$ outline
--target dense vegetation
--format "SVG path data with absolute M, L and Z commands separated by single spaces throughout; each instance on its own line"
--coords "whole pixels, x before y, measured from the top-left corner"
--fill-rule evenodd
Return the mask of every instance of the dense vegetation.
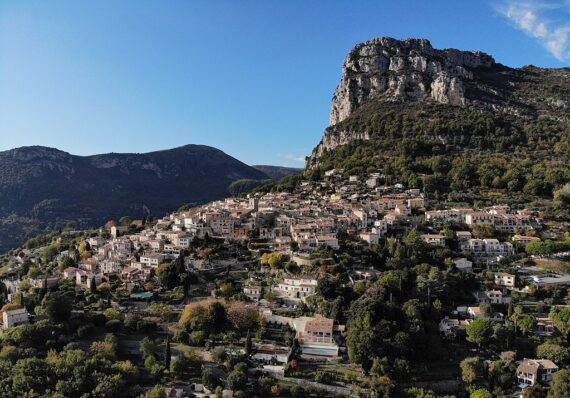
M 297 174 L 302 173 L 303 169 L 301 168 L 286 167 L 280 166 L 258 165 L 251 166 L 267 175 L 271 179 L 280 179 L 288 176 Z
M 502 113 L 495 113 L 426 103 L 392 104 L 371 101 L 359 109 L 348 119 L 328 129 L 327 134 L 339 134 L 344 131 L 367 131 L 371 140 L 355 140 L 325 153 L 317 159 L 312 159 L 312 167 L 305 172 L 304 178 L 317 180 L 323 177 L 323 172 L 334 168 L 343 170 L 345 175 L 366 175 L 375 171 L 383 174 L 387 183 L 399 182 L 410 188 L 420 188 L 437 199 L 470 202 L 483 196 L 527 202 L 543 198 L 553 198 L 554 192 L 570 181 L 570 122 L 552 120 L 545 118 L 524 118 Z M 289 177 L 276 184 L 267 186 L 265 190 L 272 189 L 279 190 L 294 187 L 299 177 Z M 569 216 L 567 211 L 560 215 Z
M 271 180 L 261 180 L 245 179 L 241 179 L 233 182 L 229 185 L 228 190 L 230 194 L 234 196 L 238 196 L 242 194 L 247 193 L 262 185 L 267 184 L 271 182 Z

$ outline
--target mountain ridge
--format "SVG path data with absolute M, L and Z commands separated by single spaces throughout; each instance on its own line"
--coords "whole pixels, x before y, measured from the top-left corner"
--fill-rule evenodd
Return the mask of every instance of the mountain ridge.
M 298 168 L 286 166 L 259 165 L 252 165 L 252 167 L 265 173 L 269 178 L 274 179 L 280 179 L 292 175 L 301 173 L 303 170 L 303 168 Z
M 20 147 L 0 152 L 0 250 L 5 250 L 38 232 L 66 227 L 98 226 L 110 218 L 118 218 L 124 215 L 139 217 L 146 215 L 160 216 L 187 202 L 201 203 L 221 198 L 229 195 L 228 187 L 236 180 L 270 180 L 266 174 L 228 155 L 216 148 L 203 145 L 188 144 L 180 147 L 143 153 L 109 153 L 84 156 L 74 155 L 59 149 L 41 146 Z

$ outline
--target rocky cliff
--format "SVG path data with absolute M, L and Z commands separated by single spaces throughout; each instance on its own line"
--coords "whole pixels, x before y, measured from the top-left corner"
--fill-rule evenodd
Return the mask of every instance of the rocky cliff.
M 308 166 L 313 165 L 324 152 L 358 139 L 368 140 L 373 132 L 363 126 L 354 127 L 354 123 L 343 123 L 361 110 L 365 104 L 376 103 L 374 114 L 382 113 L 381 104 L 401 104 L 403 110 L 409 103 L 427 103 L 495 113 L 499 112 L 527 118 L 545 117 L 560 121 L 568 120 L 568 85 L 560 87 L 559 83 L 568 82 L 570 71 L 566 69 L 546 69 L 530 66 L 517 69 L 509 68 L 497 63 L 491 55 L 478 51 L 463 51 L 455 49 L 434 49 L 427 39 L 410 39 L 398 40 L 386 37 L 380 37 L 358 44 L 350 51 L 343 64 L 341 80 L 333 95 L 330 114 L 330 126 L 308 160 Z
M 433 48 L 427 39 L 412 39 L 398 40 L 391 38 L 381 37 L 357 45 L 350 51 L 343 64 L 341 81 L 335 91 L 331 105 L 330 126 L 345 119 L 367 99 L 381 96 L 388 101 L 402 101 L 431 99 L 440 103 L 463 106 L 467 104 L 465 85 L 467 81 L 473 80 L 473 68 L 490 68 L 496 63 L 490 55 L 477 51 L 461 51 L 454 49 L 437 50 Z

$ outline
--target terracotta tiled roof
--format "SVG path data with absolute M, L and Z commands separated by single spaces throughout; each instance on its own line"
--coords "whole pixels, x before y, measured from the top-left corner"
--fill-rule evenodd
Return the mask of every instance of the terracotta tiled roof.
M 305 326 L 305 333 L 318 333 L 320 332 L 325 333 L 332 333 L 334 321 L 335 320 L 321 317 L 318 317 L 314 319 L 307 322 Z
M 536 373 L 540 369 L 558 369 L 558 366 L 553 362 L 547 359 L 523 359 L 520 363 L 517 369 L 518 372 L 532 373 Z

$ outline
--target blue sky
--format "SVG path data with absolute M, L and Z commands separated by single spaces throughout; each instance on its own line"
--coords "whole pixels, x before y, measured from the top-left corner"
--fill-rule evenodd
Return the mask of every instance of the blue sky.
M 570 2 L 565 0 L 545 2 L 512 1 L 316 1 L 300 0 L 278 1 L 18 1 L 2 0 L 0 4 L 0 151 L 24 145 L 45 145 L 82 155 L 109 152 L 144 152 L 194 143 L 214 146 L 249 164 L 302 165 L 302 160 L 318 142 L 327 123 L 331 96 L 340 78 L 342 61 L 353 44 L 378 36 L 429 38 L 434 47 L 481 50 L 492 54 L 498 62 L 511 66 L 533 64 L 544 67 L 566 67 L 570 59 Z

